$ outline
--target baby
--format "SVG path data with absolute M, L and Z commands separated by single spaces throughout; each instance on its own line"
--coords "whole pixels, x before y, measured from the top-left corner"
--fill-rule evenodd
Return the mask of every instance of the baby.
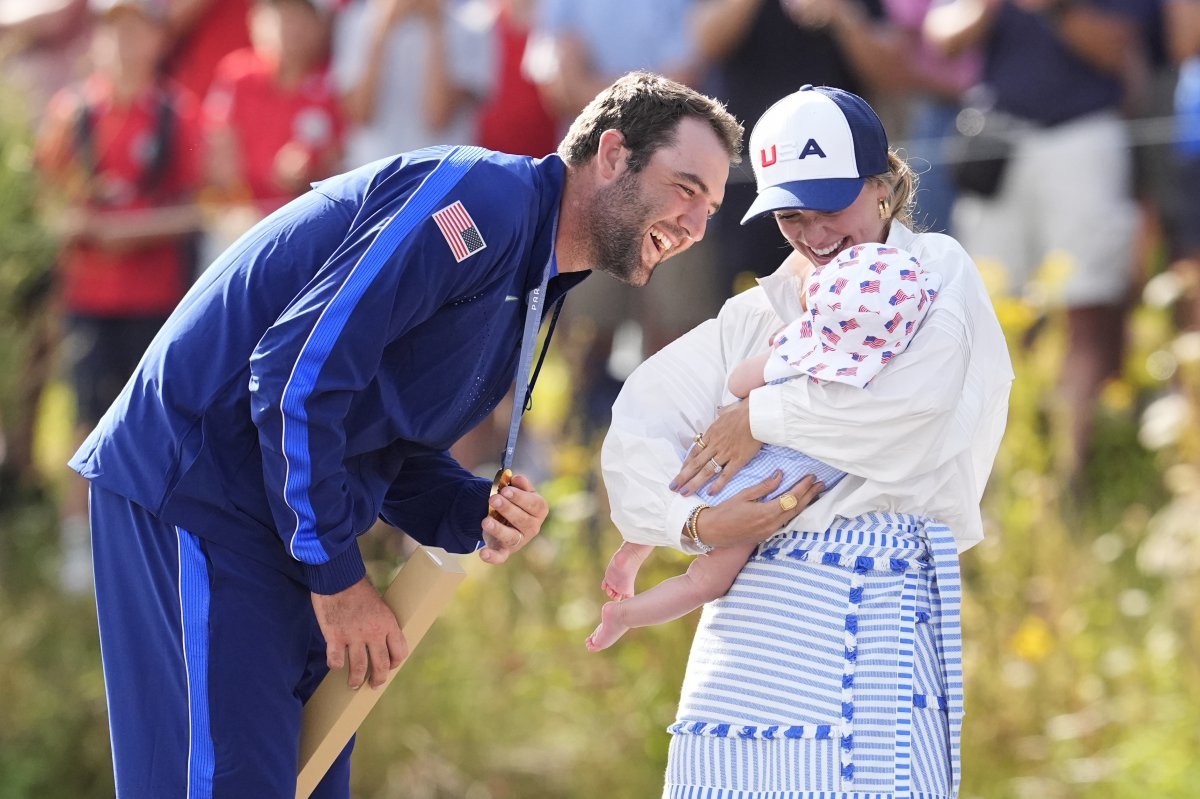
M 809 277 L 803 315 L 772 337 L 769 349 L 738 364 L 727 379 L 730 392 L 743 400 L 753 389 L 771 382 L 803 376 L 815 381 L 834 381 L 864 389 L 885 365 L 907 347 L 934 299 L 941 277 L 924 271 L 915 256 L 898 248 L 874 243 L 851 246 L 826 265 L 815 269 Z M 602 587 L 613 600 L 602 607 L 602 621 L 586 642 L 589 651 L 601 651 L 616 642 L 628 629 L 675 620 L 707 602 L 725 595 L 757 545 L 751 544 L 721 548 L 695 558 L 685 574 L 673 577 L 642 593 L 634 595 L 635 574 L 653 547 L 625 541 L 611 559 Z M 781 487 L 762 501 L 771 501 L 809 473 L 828 490 L 847 474 L 789 447 L 767 445 L 715 495 L 704 486 L 696 496 L 707 504 L 715 505 L 782 470 Z

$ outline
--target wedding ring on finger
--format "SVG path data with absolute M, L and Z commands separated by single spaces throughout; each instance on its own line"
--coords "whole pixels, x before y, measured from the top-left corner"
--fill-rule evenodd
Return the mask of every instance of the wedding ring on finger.
M 778 497 L 778 502 L 781 508 L 785 512 L 789 512 L 798 506 L 798 498 L 793 494 L 789 493 L 785 493 Z
M 698 433 L 692 439 L 695 445 L 702 449 L 706 448 L 706 443 L 703 438 L 703 433 Z
M 723 470 L 724 466 L 717 462 L 715 458 L 710 458 L 709 463 L 711 467 L 714 474 L 720 474 Z

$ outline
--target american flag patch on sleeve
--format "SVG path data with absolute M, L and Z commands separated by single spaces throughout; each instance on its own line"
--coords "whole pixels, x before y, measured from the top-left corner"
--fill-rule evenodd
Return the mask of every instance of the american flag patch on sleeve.
M 436 212 L 432 215 L 449 246 L 457 262 L 461 262 L 468 257 L 486 248 L 486 243 L 474 221 L 461 202 L 457 201 L 452 204 Z

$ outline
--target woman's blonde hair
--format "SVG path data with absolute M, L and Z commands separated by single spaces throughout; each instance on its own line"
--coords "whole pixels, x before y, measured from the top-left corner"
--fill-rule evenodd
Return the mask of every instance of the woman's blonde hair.
M 887 221 L 896 220 L 912 228 L 913 223 L 913 214 L 915 207 L 915 197 L 919 179 L 915 172 L 903 158 L 893 149 L 888 149 L 888 172 L 874 176 L 868 179 L 889 186 L 890 192 L 891 217 Z

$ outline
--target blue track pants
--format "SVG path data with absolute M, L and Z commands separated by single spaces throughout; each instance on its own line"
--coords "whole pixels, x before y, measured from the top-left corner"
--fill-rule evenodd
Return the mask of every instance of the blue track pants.
M 326 672 L 325 643 L 315 619 L 307 587 L 271 568 L 160 520 L 127 499 L 92 486 L 91 509 L 98 614 L 118 799 L 294 799 L 298 762 L 298 742 L 303 705 Z M 313 796 L 322 799 L 348 798 L 351 740 Z

